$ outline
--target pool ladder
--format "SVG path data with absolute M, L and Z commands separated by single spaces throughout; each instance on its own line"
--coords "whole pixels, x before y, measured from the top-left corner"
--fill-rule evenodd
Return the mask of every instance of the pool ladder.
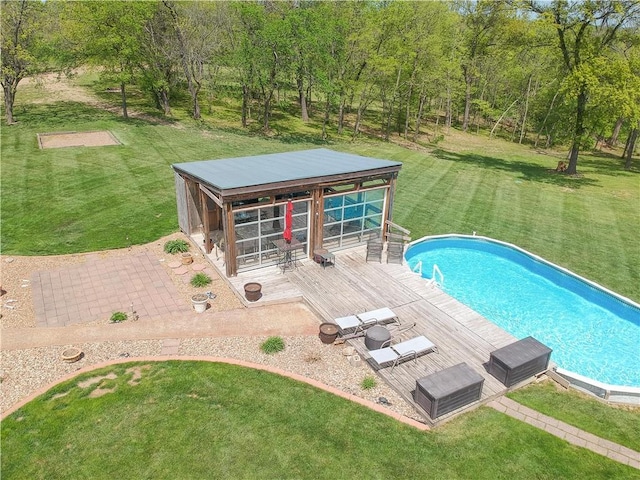
M 437 286 L 441 287 L 444 283 L 444 277 L 436 263 L 433 266 L 431 279 L 426 283 L 430 286 Z M 420 259 L 412 269 L 412 271 L 422 276 L 422 262 Z M 440 281 L 437 280 L 439 276 Z

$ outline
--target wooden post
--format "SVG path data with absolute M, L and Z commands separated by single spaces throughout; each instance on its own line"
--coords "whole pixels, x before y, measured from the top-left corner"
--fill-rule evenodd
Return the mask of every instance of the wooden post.
M 202 214 L 203 230 L 205 250 L 207 254 L 211 253 L 212 249 L 212 244 L 210 236 L 209 214 L 208 207 L 208 202 L 207 197 L 202 190 L 199 190 L 200 195 L 200 201 L 202 208 Z
M 311 216 L 310 222 L 309 243 L 309 248 L 308 255 L 312 258 L 314 251 L 323 247 L 323 213 L 324 209 L 323 198 L 323 188 L 317 188 L 312 191 L 311 204 L 311 208 L 309 212 Z
M 224 248 L 226 270 L 226 274 L 228 277 L 237 275 L 236 243 L 235 228 L 234 215 L 231 201 L 224 204 L 223 226 L 225 243 Z

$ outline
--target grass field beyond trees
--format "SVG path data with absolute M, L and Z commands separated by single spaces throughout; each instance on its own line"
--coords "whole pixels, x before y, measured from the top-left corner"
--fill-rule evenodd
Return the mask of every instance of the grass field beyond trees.
M 26 103 L 18 109 L 20 124 L 2 128 L 2 200 L 1 241 L 3 254 L 45 255 L 94 251 L 150 242 L 178 229 L 172 163 L 315 148 L 319 146 L 402 162 L 393 220 L 411 230 L 413 238 L 434 234 L 473 232 L 513 243 L 635 300 L 640 300 L 640 257 L 637 236 L 640 226 L 640 178 L 637 171 L 623 171 L 620 158 L 604 154 L 583 155 L 579 165 L 582 177 L 572 178 L 551 172 L 560 157 L 535 152 L 524 146 L 452 131 L 436 148 L 414 150 L 376 141 L 319 143 L 311 133 L 283 133 L 271 139 L 226 128 L 218 129 L 187 121 L 157 124 L 141 120 L 125 120 L 109 112 L 78 103 L 60 102 L 51 104 Z M 64 148 L 40 150 L 36 141 L 38 132 L 109 130 L 122 142 L 121 146 Z
M 486 407 L 453 420 L 444 428 L 424 433 L 357 404 L 304 384 L 271 373 L 223 364 L 175 361 L 146 364 L 123 364 L 84 374 L 61 384 L 6 418 L 2 426 L 2 478 L 36 479 L 63 478 L 137 478 L 322 479 L 387 478 L 479 479 L 638 478 L 637 471 L 587 450 L 575 447 L 545 432 Z M 84 386 L 80 384 L 113 372 L 117 376 Z M 114 391 L 94 399 L 91 393 L 99 388 Z M 135 366 L 141 374 L 141 380 L 131 383 Z

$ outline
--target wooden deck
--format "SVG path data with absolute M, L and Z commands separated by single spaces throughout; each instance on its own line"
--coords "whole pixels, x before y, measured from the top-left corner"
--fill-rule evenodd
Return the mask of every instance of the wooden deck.
M 401 364 L 393 369 L 387 368 L 378 370 L 377 374 L 393 388 L 423 416 L 426 423 L 433 426 L 506 392 L 507 388 L 486 371 L 491 352 L 513 342 L 517 339 L 435 287 L 430 286 L 425 279 L 410 271 L 406 264 L 366 263 L 366 247 L 356 248 L 335 252 L 336 265 L 324 268 L 308 259 L 299 262 L 298 268 L 284 272 L 274 266 L 241 273 L 236 277 L 228 279 L 242 298 L 244 283 L 257 281 L 262 284 L 263 297 L 260 301 L 250 304 L 243 300 L 249 307 L 268 303 L 304 300 L 326 322 L 335 318 L 385 307 L 391 308 L 398 316 L 401 322 L 400 327 L 390 326 L 393 344 L 422 334 L 438 346 L 438 351 Z M 480 401 L 433 420 L 412 400 L 417 379 L 462 362 L 466 363 L 485 378 Z M 348 340 L 365 362 L 370 358 L 364 343 L 364 337 Z M 209 257 L 222 272 L 221 260 L 216 261 L 214 253 Z

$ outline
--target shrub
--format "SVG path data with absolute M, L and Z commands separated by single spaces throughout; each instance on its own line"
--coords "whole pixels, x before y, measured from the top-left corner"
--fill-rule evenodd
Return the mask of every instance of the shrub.
M 369 390 L 375 388 L 377 384 L 377 382 L 375 378 L 371 376 L 367 376 L 362 380 L 360 385 L 363 390 Z
M 261 347 L 260 347 L 263 352 L 267 354 L 273 354 L 284 350 L 285 346 L 284 342 L 282 338 L 278 336 L 272 336 L 274 337 L 269 337 L 266 341 L 262 343 Z
M 124 321 L 127 320 L 128 316 L 125 312 L 121 312 L 119 311 L 113 313 L 110 318 L 111 323 L 119 323 Z
M 174 240 L 170 240 L 165 243 L 164 247 L 164 251 L 171 254 L 182 253 L 189 251 L 189 244 L 185 240 L 179 239 Z
M 190 284 L 195 287 L 203 287 L 209 285 L 212 281 L 212 280 L 208 275 L 201 272 L 199 272 L 192 277 L 190 281 Z

